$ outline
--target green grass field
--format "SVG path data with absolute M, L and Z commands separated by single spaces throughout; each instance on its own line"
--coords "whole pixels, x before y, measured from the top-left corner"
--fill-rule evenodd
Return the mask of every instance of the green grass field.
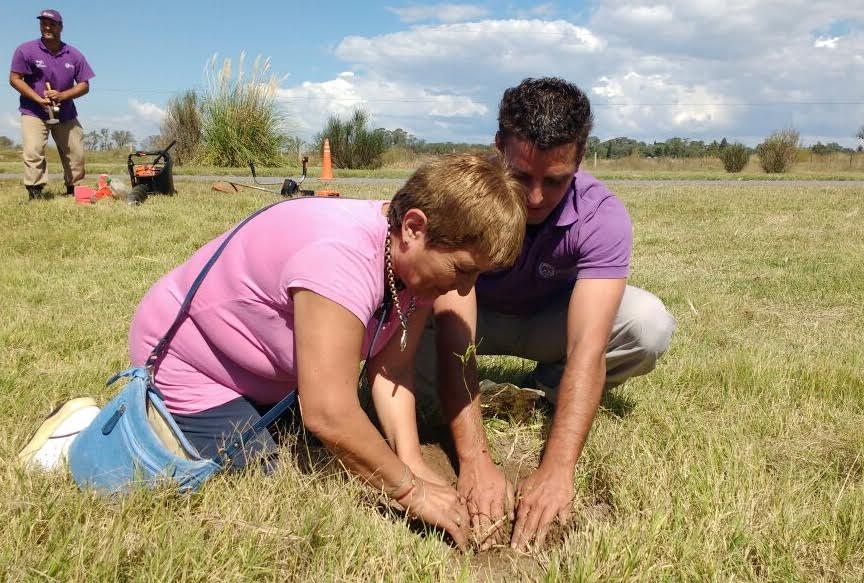
M 0 419 L 5 430 L 0 445 L 0 578 L 7 580 L 259 580 L 444 581 L 448 580 L 649 581 L 860 581 L 864 579 L 864 359 L 860 338 L 864 323 L 864 194 L 859 184 L 611 184 L 629 207 L 636 230 L 631 282 L 659 294 L 679 322 L 671 349 L 654 373 L 628 382 L 607 396 L 577 470 L 574 520 L 561 539 L 543 551 L 523 555 L 500 549 L 480 554 L 462 554 L 383 507 L 372 492 L 331 465 L 309 470 L 301 446 L 286 448 L 282 468 L 272 477 L 253 472 L 215 478 L 199 494 L 184 496 L 165 489 L 110 500 L 79 492 L 67 477 L 28 474 L 16 466 L 14 457 L 31 432 L 58 401 L 85 394 L 109 398 L 104 379 L 127 364 L 126 333 L 137 302 L 153 282 L 202 244 L 272 198 L 263 193 L 213 194 L 205 184 L 182 182 L 177 197 L 153 197 L 139 208 L 107 200 L 93 206 L 77 206 L 68 197 L 27 204 L 19 182 L 0 183 Z M 528 423 L 489 418 L 486 427 L 499 460 L 509 467 L 536 462 L 546 418 L 538 411 Z M 389 197 L 397 185 L 345 185 L 344 195 Z M 483 365 L 516 376 L 522 364 L 499 359 Z
M 632 157 L 595 161 L 589 155 L 581 166 L 602 180 L 719 180 L 750 181 L 754 180 L 787 181 L 791 180 L 824 181 L 864 181 L 864 154 L 856 153 L 850 157 L 844 154 L 810 155 L 805 149 L 799 153 L 799 159 L 788 172 L 780 174 L 766 174 L 759 165 L 757 156 L 753 156 L 741 173 L 726 173 L 719 158 L 689 158 L 685 159 Z M 88 182 L 95 183 L 97 174 L 104 173 L 128 180 L 127 153 L 120 151 L 87 151 Z M 415 156 L 407 159 L 399 158 L 379 169 L 335 169 L 336 178 L 342 177 L 405 178 L 430 156 Z M 249 172 L 247 167 L 182 166 L 176 165 L 173 173 L 178 176 L 201 175 L 224 175 L 248 176 Z M 20 151 L 13 149 L 0 149 L 0 173 L 22 174 L 23 170 Z M 293 165 L 257 169 L 260 176 L 283 177 L 300 175 L 300 162 Z M 49 172 L 62 173 L 56 149 L 50 146 L 46 150 Z M 309 177 L 320 176 L 320 157 L 313 154 L 310 160 Z M 147 162 L 150 158 L 136 158 L 136 162 Z

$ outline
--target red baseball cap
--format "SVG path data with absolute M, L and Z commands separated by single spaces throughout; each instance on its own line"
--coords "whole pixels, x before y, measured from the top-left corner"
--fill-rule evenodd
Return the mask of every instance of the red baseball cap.
M 56 10 L 52 9 L 47 9 L 41 11 L 37 18 L 41 20 L 41 19 L 46 18 L 58 23 L 62 24 L 62 17 L 60 13 Z

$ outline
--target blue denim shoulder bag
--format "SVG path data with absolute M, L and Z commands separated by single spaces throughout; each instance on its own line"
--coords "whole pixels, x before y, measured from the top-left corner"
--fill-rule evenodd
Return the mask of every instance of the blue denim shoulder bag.
M 68 452 L 68 464 L 75 482 L 83 489 L 88 488 L 105 493 L 122 492 L 138 486 L 151 487 L 164 482 L 172 482 L 182 491 L 195 491 L 211 476 L 229 466 L 232 458 L 242 451 L 243 444 L 251 441 L 259 431 L 265 430 L 297 401 L 296 390 L 287 395 L 248 429 L 228 441 L 215 458 L 202 458 L 180 430 L 167 408 L 154 381 L 154 372 L 169 343 L 188 314 L 191 301 L 214 263 L 237 231 L 259 214 L 290 199 L 277 202 L 256 211 L 232 230 L 207 262 L 193 283 L 172 325 L 154 348 L 144 366 L 130 368 L 113 376 L 106 384 L 110 385 L 122 378 L 130 379 L 124 389 L 104 406 L 92 423 L 75 439 Z M 388 313 L 391 300 L 386 292 L 377 328 L 369 348 L 369 356 Z

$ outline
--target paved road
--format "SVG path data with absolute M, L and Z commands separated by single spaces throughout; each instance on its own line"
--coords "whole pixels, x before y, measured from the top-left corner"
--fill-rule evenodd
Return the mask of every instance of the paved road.
M 601 179 L 607 183 L 623 183 L 637 185 L 651 185 L 662 184 L 679 185 L 696 184 L 726 186 L 735 185 L 739 186 L 790 185 L 835 186 L 864 188 L 864 180 L 761 180 L 757 179 L 747 180 L 726 179 L 714 180 L 675 179 L 671 180 L 645 179 L 617 179 Z M 174 180 L 178 182 L 189 181 L 202 182 L 225 181 L 252 183 L 251 176 L 184 175 L 174 174 Z M 335 179 L 332 184 L 401 184 L 405 182 L 406 178 L 343 177 Z M 8 180 L 21 179 L 24 175 L 20 173 L 0 173 L 0 180 Z M 281 178 L 275 177 L 258 177 L 262 181 L 280 182 L 274 185 L 278 187 L 281 183 Z M 62 174 L 49 173 L 48 179 L 55 181 L 62 180 Z M 309 177 L 304 183 L 318 185 L 323 184 L 318 179 Z M 129 178 L 124 173 L 123 178 Z
M 252 183 L 251 176 L 244 176 L 188 175 L 174 174 L 174 181 L 179 182 L 185 181 L 206 182 L 221 181 L 244 182 Z M 406 178 L 357 178 L 345 177 L 336 179 L 333 183 L 354 184 L 400 184 L 405 182 Z M 0 173 L 0 180 L 11 180 L 24 178 L 22 173 Z M 282 178 L 276 177 L 258 177 L 261 182 L 273 182 L 281 185 Z M 48 181 L 62 181 L 62 173 L 48 173 Z M 309 177 L 305 182 L 318 184 L 322 183 L 316 178 Z M 128 180 L 128 174 L 123 174 L 118 177 Z M 298 178 L 292 176 L 295 180 Z

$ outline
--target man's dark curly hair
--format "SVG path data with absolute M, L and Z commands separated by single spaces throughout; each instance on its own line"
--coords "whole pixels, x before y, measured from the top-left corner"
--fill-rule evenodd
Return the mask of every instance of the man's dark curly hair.
M 576 143 L 579 151 L 583 151 L 593 125 L 593 117 L 589 101 L 585 94 L 575 85 L 557 77 L 546 77 L 542 78 L 526 78 L 518 86 L 509 88 L 504 92 L 499 109 L 499 131 L 503 138 L 513 135 L 531 142 L 540 149 L 544 150 L 570 143 Z

